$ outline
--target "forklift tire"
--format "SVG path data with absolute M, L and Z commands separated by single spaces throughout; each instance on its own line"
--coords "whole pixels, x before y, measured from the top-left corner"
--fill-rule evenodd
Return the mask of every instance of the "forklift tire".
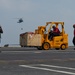
M 54 49 L 59 50 L 61 48 L 56 48 Z
M 44 42 L 42 46 L 44 50 L 49 50 L 50 46 L 51 45 L 47 42 Z
M 61 45 L 61 50 L 65 50 L 66 49 L 66 45 L 64 44 Z

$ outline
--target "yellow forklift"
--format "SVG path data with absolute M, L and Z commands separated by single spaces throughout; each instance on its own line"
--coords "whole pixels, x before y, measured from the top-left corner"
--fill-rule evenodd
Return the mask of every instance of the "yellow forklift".
M 39 29 L 35 30 L 35 34 L 41 34 L 41 45 L 36 47 L 40 50 L 44 49 L 42 50 L 48 50 L 52 48 L 55 48 L 57 50 L 61 49 L 62 50 L 66 50 L 64 49 L 68 48 L 68 35 L 69 34 L 65 33 L 64 28 L 64 22 L 46 22 L 46 25 L 44 26 L 38 26 L 38 28 Z M 52 40 L 49 40 L 48 36 L 49 38 L 49 33 L 50 33 L 53 25 L 54 25 L 58 28 L 60 25 L 61 27 L 61 31 L 59 36 L 52 37 L 54 38 Z M 48 29 L 47 30 L 47 28 L 48 28 Z

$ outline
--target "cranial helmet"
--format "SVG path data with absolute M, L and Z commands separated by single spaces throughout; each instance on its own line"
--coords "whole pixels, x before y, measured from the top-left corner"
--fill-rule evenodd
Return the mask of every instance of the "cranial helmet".
M 52 26 L 52 28 L 55 28 L 55 26 Z

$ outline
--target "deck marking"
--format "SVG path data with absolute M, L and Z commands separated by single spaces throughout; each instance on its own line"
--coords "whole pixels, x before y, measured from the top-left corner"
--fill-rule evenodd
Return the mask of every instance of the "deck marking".
M 72 70 L 75 70 L 75 68 L 66 67 L 58 66 L 51 65 L 39 64 L 41 66 L 52 67 L 56 68 L 60 68 Z
M 75 73 L 74 72 L 70 72 L 57 70 L 45 68 L 36 67 L 25 65 L 18 65 L 21 67 L 29 68 L 41 70 L 49 71 L 61 73 L 65 74 L 74 75 L 75 75 Z

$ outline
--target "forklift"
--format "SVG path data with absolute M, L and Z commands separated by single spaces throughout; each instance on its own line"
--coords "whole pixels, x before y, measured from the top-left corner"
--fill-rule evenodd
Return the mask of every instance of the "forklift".
M 46 25 L 40 26 L 38 26 L 37 30 L 36 28 L 34 32 L 29 32 L 21 33 L 20 36 L 20 46 L 23 47 L 35 47 L 39 50 L 48 50 L 53 48 L 57 50 L 61 49 L 62 50 L 66 50 L 64 49 L 68 48 L 68 35 L 69 34 L 65 33 L 64 26 L 64 22 L 46 22 Z M 60 34 L 59 36 L 54 36 L 51 41 L 49 38 L 49 35 L 51 34 L 49 34 L 52 30 L 52 26 L 54 26 L 55 25 L 58 29 L 60 27 L 61 28 L 60 31 L 61 29 Z
M 36 30 L 35 31 L 36 34 L 41 34 L 42 39 L 41 40 L 41 46 L 38 46 L 37 49 L 42 50 L 43 49 L 44 50 L 48 50 L 52 48 L 55 48 L 57 50 L 61 49 L 62 50 L 66 50 L 64 49 L 68 48 L 68 35 L 69 34 L 65 33 L 64 28 L 64 22 L 46 22 L 46 25 L 44 26 L 38 26 L 38 29 Z M 59 36 L 54 36 L 52 40 L 49 40 L 48 36 L 49 38 L 49 33 L 53 30 L 51 30 L 53 25 L 54 25 L 58 28 L 60 25 L 61 27 L 61 31 Z M 46 29 L 48 25 L 48 30 L 46 30 Z

